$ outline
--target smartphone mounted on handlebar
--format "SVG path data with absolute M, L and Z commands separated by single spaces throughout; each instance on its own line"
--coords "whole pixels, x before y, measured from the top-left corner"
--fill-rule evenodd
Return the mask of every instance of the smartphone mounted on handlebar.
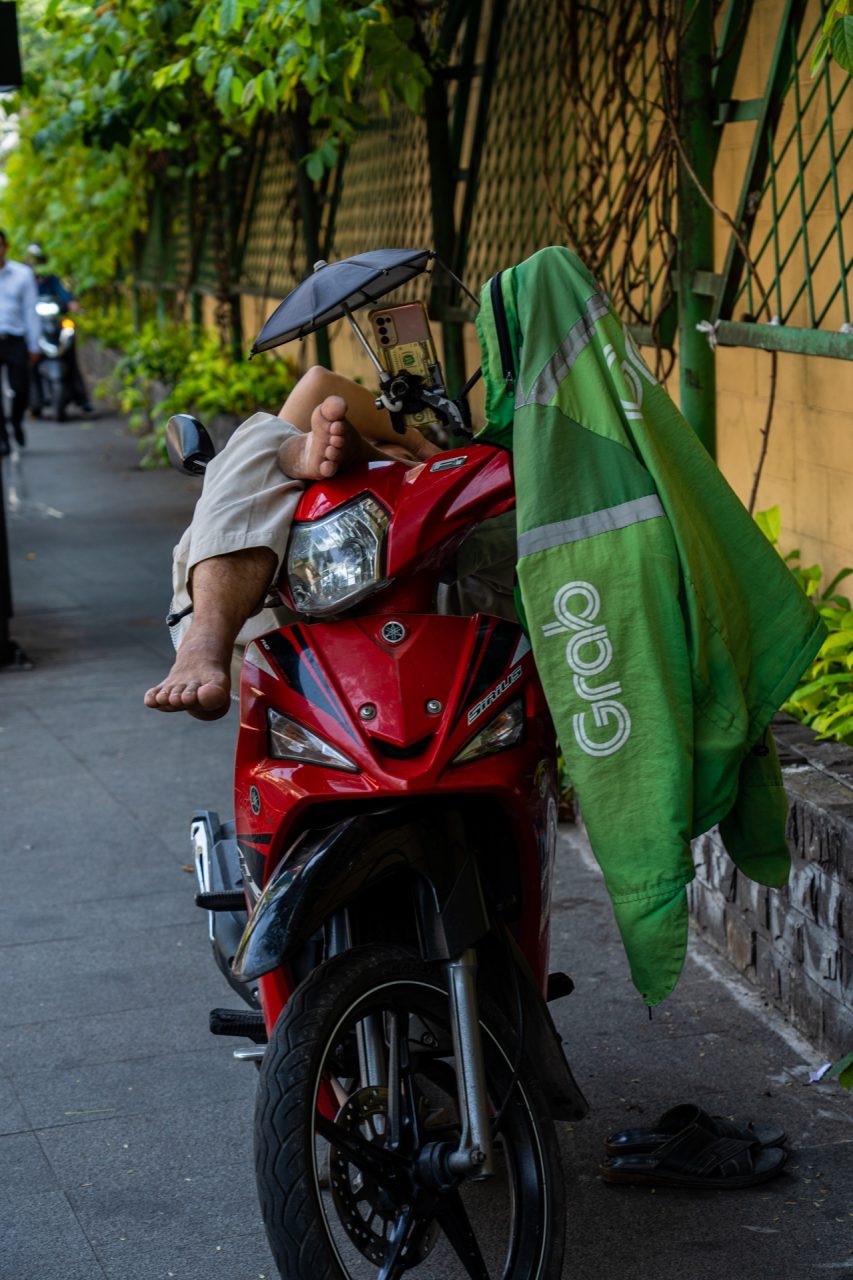
M 432 391 L 444 391 L 442 375 L 425 306 L 422 301 L 371 310 L 367 316 L 378 348 L 379 360 L 393 380 L 404 374 L 420 379 L 420 385 Z M 406 428 L 415 427 L 422 431 L 440 422 L 437 411 L 418 400 L 414 394 L 404 395 L 403 421 Z

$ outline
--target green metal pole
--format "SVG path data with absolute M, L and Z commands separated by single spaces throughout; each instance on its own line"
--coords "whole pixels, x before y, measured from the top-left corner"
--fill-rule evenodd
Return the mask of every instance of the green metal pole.
M 311 138 L 309 124 L 309 112 L 307 99 L 302 101 L 290 117 L 292 154 L 295 164 L 297 195 L 307 267 L 309 273 L 321 257 L 320 246 L 320 211 L 317 190 L 307 172 L 304 161 L 311 150 Z M 315 332 L 315 344 L 318 363 L 330 369 L 332 364 L 330 341 L 327 329 L 323 328 Z
M 433 78 L 424 93 L 424 117 L 426 129 L 432 214 L 433 246 L 445 263 L 451 264 L 455 260 L 456 240 L 455 212 L 456 178 L 452 159 L 447 86 L 439 71 L 434 71 Z M 439 269 L 433 278 L 431 300 L 442 318 L 442 329 L 445 381 L 451 395 L 456 395 L 465 381 L 465 359 L 464 338 L 461 325 L 445 317 L 454 286 Z
M 713 212 L 697 186 L 697 181 L 708 195 L 712 197 L 714 168 L 712 72 L 714 0 L 682 0 L 682 20 L 688 22 L 681 35 L 678 53 L 678 130 L 684 154 L 678 157 L 678 344 L 681 410 L 713 458 L 716 451 L 716 411 L 715 356 L 705 335 L 696 326 L 710 319 L 712 300 L 695 292 L 696 272 L 713 272 Z

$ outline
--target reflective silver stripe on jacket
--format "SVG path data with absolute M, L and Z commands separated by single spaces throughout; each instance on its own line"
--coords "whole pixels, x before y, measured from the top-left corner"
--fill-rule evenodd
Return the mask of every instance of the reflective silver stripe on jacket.
M 652 494 L 570 519 L 547 524 L 521 534 L 518 539 L 518 559 L 533 553 L 626 527 L 632 524 L 664 516 L 664 510 L 657 495 Z
M 610 301 L 604 294 L 593 294 L 586 304 L 585 312 L 575 323 L 535 380 L 529 391 L 525 394 L 519 384 L 516 400 L 516 408 L 533 403 L 546 405 L 550 404 L 561 382 L 594 336 L 594 324 L 609 313 Z

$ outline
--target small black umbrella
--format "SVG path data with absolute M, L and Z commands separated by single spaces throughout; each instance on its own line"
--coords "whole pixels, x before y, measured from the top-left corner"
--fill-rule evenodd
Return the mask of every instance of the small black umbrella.
M 332 263 L 318 265 L 312 275 L 297 286 L 279 305 L 265 323 L 251 350 L 252 355 L 306 335 L 342 317 L 351 311 L 373 302 L 425 271 L 433 254 L 432 250 L 383 249 L 358 255 Z

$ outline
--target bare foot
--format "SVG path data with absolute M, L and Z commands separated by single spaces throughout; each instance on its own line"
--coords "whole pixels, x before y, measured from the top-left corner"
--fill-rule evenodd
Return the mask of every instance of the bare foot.
M 330 395 L 311 414 L 311 431 L 299 438 L 291 437 L 279 448 L 279 464 L 284 472 L 292 478 L 313 481 L 332 477 L 345 467 L 365 458 L 377 456 L 346 418 L 347 406 L 345 400 L 337 395 Z
M 147 691 L 143 701 L 147 707 L 167 712 L 186 711 L 196 718 L 204 720 L 218 719 L 228 711 L 230 703 L 230 646 L 223 650 L 220 640 L 203 634 L 194 637 L 190 630 L 179 647 L 175 662 L 165 680 Z
M 395 442 L 398 448 L 405 450 L 419 462 L 423 462 L 441 453 L 442 449 L 426 438 L 417 427 L 408 427 L 404 435 L 399 438 L 399 443 Z M 390 446 L 391 450 L 395 446 Z

